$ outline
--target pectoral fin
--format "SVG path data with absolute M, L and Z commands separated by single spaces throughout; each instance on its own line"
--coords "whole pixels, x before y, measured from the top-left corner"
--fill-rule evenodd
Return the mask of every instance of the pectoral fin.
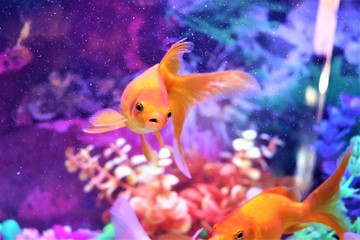
M 123 123 L 118 123 L 120 124 L 116 124 L 105 126 L 95 126 L 91 124 L 90 124 L 85 128 L 83 130 L 84 132 L 92 134 L 101 133 L 110 131 L 115 130 L 121 128 L 125 126 Z
M 144 155 L 148 161 L 156 161 L 157 157 L 157 153 L 153 150 L 146 140 L 144 136 L 145 135 L 140 134 L 141 141 L 142 145 L 142 151 Z
M 97 126 L 104 126 L 113 125 L 120 122 L 125 122 L 126 118 L 123 116 L 118 112 L 112 109 L 108 108 L 97 112 L 93 115 L 90 117 L 89 121 L 92 125 Z
M 84 130 L 84 132 L 91 133 L 100 133 L 115 130 L 123 127 L 126 126 L 125 123 L 127 119 L 124 117 L 118 112 L 112 109 L 105 109 L 96 113 L 92 116 L 91 116 L 89 120 L 90 124 Z

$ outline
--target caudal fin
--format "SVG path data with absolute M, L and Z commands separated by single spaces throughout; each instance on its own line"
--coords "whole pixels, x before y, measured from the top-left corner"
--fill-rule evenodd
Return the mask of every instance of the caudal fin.
M 176 141 L 174 148 L 178 150 L 180 158 L 175 158 L 177 164 L 181 171 L 187 175 L 186 172 L 188 172 L 187 167 L 182 157 L 181 139 L 180 138 L 184 122 L 187 114 L 189 110 L 194 104 L 207 98 L 213 97 L 221 94 L 233 92 L 240 92 L 258 90 L 259 86 L 256 80 L 250 75 L 241 71 L 229 71 L 209 73 L 185 75 L 184 76 L 180 75 L 180 72 L 182 64 L 182 55 L 191 51 L 193 47 L 192 42 L 187 42 L 183 39 L 172 45 L 162 60 L 159 65 L 159 73 L 163 80 L 167 90 L 170 108 L 172 112 L 174 127 L 174 137 Z
M 340 239 L 344 239 L 344 234 L 347 230 L 345 222 L 343 216 L 341 208 L 341 202 L 339 190 L 340 182 L 345 171 L 352 153 L 352 149 L 350 149 L 345 155 L 342 159 L 339 165 L 333 174 L 323 183 L 316 189 L 304 200 L 304 204 L 308 205 L 310 212 L 309 218 L 306 220 L 309 222 L 319 222 L 324 224 L 328 226 L 333 229 L 340 238 Z

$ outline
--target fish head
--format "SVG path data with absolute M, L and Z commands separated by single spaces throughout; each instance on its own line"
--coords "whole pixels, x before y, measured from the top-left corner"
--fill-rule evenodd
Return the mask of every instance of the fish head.
M 153 132 L 161 130 L 166 124 L 169 117 L 171 117 L 171 111 L 168 102 L 167 98 L 165 98 L 159 94 L 144 91 L 134 100 L 130 107 L 130 116 L 128 122 L 128 127 L 132 130 L 140 134 Z
M 231 215 L 220 222 L 214 225 L 212 237 L 208 240 L 241 240 L 256 239 L 255 233 L 255 229 L 253 229 L 253 225 L 251 223 L 251 219 L 245 216 L 241 216 L 244 214 L 234 214 L 236 215 Z

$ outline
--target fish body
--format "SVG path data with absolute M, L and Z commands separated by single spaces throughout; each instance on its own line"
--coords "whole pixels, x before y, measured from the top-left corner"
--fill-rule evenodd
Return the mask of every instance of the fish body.
M 142 134 L 154 132 L 158 131 L 164 127 L 167 121 L 170 110 L 167 91 L 164 82 L 159 75 L 158 70 L 158 63 L 147 70 L 128 84 L 123 93 L 121 99 L 120 112 L 121 110 L 123 116 L 127 119 L 133 119 L 130 121 L 126 121 L 125 124 L 131 130 L 137 133 Z M 141 104 L 144 109 L 140 112 L 136 109 L 136 104 Z M 153 118 L 153 122 L 149 121 Z
M 231 213 L 218 223 L 214 225 L 214 231 L 211 240 L 230 240 L 263 239 L 281 239 L 282 234 L 290 234 L 307 227 L 310 222 L 318 222 L 326 225 L 334 230 L 340 239 L 344 239 L 344 234 L 346 231 L 346 225 L 342 217 L 339 193 L 340 182 L 349 161 L 351 154 L 351 149 L 344 157 L 335 172 L 322 184 L 316 189 L 301 203 L 297 194 L 290 189 L 283 187 L 272 188 L 264 191 Z
M 142 149 L 147 159 L 152 160 L 154 156 L 151 148 L 144 138 L 143 134 L 150 133 L 154 133 L 158 139 L 161 146 L 165 147 L 159 131 L 164 127 L 167 122 L 168 118 L 172 117 L 174 128 L 174 156 L 175 162 L 184 175 L 190 178 L 191 176 L 186 163 L 183 158 L 183 152 L 181 142 L 181 133 L 186 116 L 190 108 L 198 102 L 211 97 L 225 93 L 251 91 L 260 89 L 257 81 L 250 75 L 241 71 L 228 71 L 208 73 L 184 75 L 180 75 L 182 64 L 182 55 L 191 51 L 193 47 L 193 43 L 182 40 L 172 45 L 159 64 L 153 66 L 137 77 L 127 85 L 123 93 L 119 110 L 107 109 L 102 110 L 96 113 L 89 119 L 90 125 L 84 131 L 90 133 L 99 133 L 114 130 L 119 128 L 126 127 L 140 135 L 142 143 Z

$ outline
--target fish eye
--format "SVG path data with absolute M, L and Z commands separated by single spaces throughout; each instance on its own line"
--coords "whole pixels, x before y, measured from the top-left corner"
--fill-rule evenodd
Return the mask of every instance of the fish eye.
M 141 103 L 137 103 L 135 109 L 136 107 L 136 111 L 138 112 L 142 112 L 144 107 L 143 106 Z
M 173 114 L 169 111 L 167 115 L 169 119 L 172 115 Z
M 235 236 L 236 236 L 236 240 L 240 240 L 243 239 L 244 236 L 243 231 L 242 232 L 241 230 L 237 232 Z

